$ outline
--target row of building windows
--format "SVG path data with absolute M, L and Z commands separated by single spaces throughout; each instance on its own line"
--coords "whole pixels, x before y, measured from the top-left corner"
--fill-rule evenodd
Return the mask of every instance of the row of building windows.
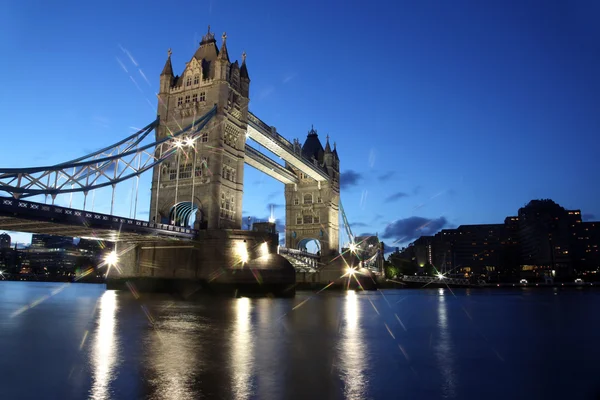
M 303 197 L 303 204 L 313 204 L 313 195 L 311 194 L 305 194 Z M 316 203 L 322 203 L 322 199 L 320 195 L 316 197 L 318 198 L 317 199 Z M 294 205 L 299 205 L 299 198 L 296 197 L 294 200 Z
M 166 170 L 168 174 L 168 179 L 171 180 L 184 179 L 188 179 L 192 178 L 192 174 L 194 171 L 194 177 L 198 178 L 202 177 L 204 173 L 203 170 L 208 168 L 207 164 L 209 160 L 205 157 L 198 160 L 195 166 L 190 162 L 177 166 L 177 164 L 173 165 L 169 164 L 166 165 Z M 177 176 L 179 171 L 179 177 Z
M 315 224 L 320 223 L 320 219 L 319 215 L 297 215 L 296 222 L 297 225 L 304 224 Z
M 234 196 L 230 194 L 221 193 L 221 201 L 220 214 L 221 218 L 227 218 L 225 219 L 235 220 L 235 211 Z
M 192 85 L 192 80 L 194 85 L 198 85 L 200 81 L 200 75 L 194 75 L 192 79 L 192 76 L 188 76 L 186 80 L 186 86 L 188 87 Z
M 183 96 L 179 96 L 177 99 L 177 106 L 182 106 L 185 102 L 185 104 L 201 102 L 205 102 L 206 100 L 206 96 L 205 92 L 201 92 L 199 93 L 194 93 L 190 95 Z
M 223 166 L 222 171 L 222 177 L 230 181 L 235 182 L 236 172 L 234 168 L 227 166 Z

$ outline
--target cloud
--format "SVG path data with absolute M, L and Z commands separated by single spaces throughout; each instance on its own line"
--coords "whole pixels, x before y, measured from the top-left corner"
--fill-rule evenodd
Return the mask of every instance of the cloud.
M 280 191 L 276 191 L 274 192 L 273 192 L 268 195 L 267 194 L 266 200 L 267 202 L 274 199 L 275 198 L 279 196 L 282 192 Z
M 365 223 L 359 222 L 354 222 L 349 224 L 351 228 L 352 227 L 354 228 L 361 227 L 365 227 L 369 226 Z
M 397 192 L 387 197 L 384 201 L 385 203 L 393 202 L 405 197 L 408 197 L 409 195 L 403 192 Z
M 258 100 L 262 100 L 270 96 L 275 90 L 276 89 L 272 86 L 268 86 L 259 91 L 258 96 Z
M 393 171 L 389 171 L 380 175 L 379 175 L 377 179 L 380 181 L 386 181 L 392 178 L 395 174 L 395 172 Z
M 295 73 L 288 73 L 283 79 L 282 83 L 284 84 L 288 83 L 295 78 L 297 74 Z
M 376 236 L 372 233 L 361 233 L 361 234 L 357 236 L 361 237 L 370 236 Z
M 340 188 L 344 189 L 352 187 L 358 185 L 359 181 L 362 179 L 362 175 L 352 170 L 347 170 L 349 171 L 342 172 L 340 175 Z
M 596 216 L 594 214 L 590 213 L 586 213 L 582 214 L 582 220 L 586 222 L 591 221 L 592 221 L 596 220 Z
M 394 239 L 396 244 L 397 243 L 409 242 L 421 236 L 433 235 L 449 224 L 447 220 L 444 216 L 434 219 L 430 219 L 422 217 L 415 216 L 397 220 L 396 221 L 387 225 L 382 235 L 382 238 L 387 239 Z

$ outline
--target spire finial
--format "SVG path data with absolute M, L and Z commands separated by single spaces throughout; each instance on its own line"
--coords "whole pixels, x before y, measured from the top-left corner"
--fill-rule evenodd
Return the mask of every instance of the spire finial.
M 208 28 L 207 34 L 208 34 L 212 33 L 210 31 L 211 27 L 209 23 Z
M 170 58 L 172 54 L 172 51 L 170 47 L 168 50 L 168 58 Z
M 222 41 L 224 46 L 225 45 L 227 37 L 227 36 L 226 32 L 223 32 L 222 37 Z
M 246 61 L 246 59 L 247 55 L 245 51 L 243 51 L 242 56 L 242 63 L 245 63 Z
M 327 143 L 329 140 L 329 136 L 327 133 L 326 137 Z
M 334 151 L 336 148 L 336 143 L 334 140 Z

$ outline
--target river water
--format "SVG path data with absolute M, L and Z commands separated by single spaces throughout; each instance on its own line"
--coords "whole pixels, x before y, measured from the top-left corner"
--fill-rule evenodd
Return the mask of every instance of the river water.
M 600 291 L 590 290 L 521 289 L 517 290 L 386 290 L 378 292 L 348 292 L 298 293 L 294 299 L 206 298 L 191 302 L 165 296 L 137 297 L 128 292 L 105 291 L 104 285 L 18 282 L 0 282 L 0 399 L 392 399 L 396 398 L 417 399 L 453 398 L 462 399 L 600 399 Z

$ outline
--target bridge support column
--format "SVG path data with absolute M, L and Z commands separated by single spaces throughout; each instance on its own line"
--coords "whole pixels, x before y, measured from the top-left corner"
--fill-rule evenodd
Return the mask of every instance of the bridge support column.
M 107 279 L 107 289 L 127 289 L 139 292 L 165 292 L 178 293 L 185 297 L 198 293 L 215 292 L 232 294 L 270 294 L 282 296 L 294 295 L 295 289 L 295 270 L 289 262 L 277 253 L 278 236 L 274 234 L 236 230 L 208 230 L 200 232 L 198 238 L 192 241 L 151 241 L 138 243 L 131 245 L 121 244 L 119 248 L 120 258 L 119 263 L 120 275 L 116 268 L 112 268 Z

